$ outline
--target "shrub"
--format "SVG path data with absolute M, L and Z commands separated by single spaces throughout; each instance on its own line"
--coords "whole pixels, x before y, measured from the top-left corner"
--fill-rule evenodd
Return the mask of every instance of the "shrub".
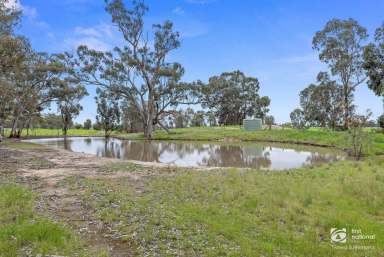
M 368 152 L 371 144 L 371 139 L 370 134 L 364 131 L 364 127 L 366 127 L 367 121 L 370 115 L 371 114 L 367 114 L 367 116 L 356 116 L 351 119 L 350 126 L 348 133 L 348 142 L 351 148 L 350 150 L 351 150 L 350 154 L 357 160 L 359 160 L 364 154 Z

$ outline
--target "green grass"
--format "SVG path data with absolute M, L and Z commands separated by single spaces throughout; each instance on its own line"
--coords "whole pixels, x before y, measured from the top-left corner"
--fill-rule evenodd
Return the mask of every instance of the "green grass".
M 22 132 L 22 137 L 59 137 L 63 136 L 63 133 L 61 129 L 45 129 L 39 128 L 37 129 L 30 129 L 28 134 L 27 135 L 27 130 L 25 128 Z M 90 129 L 91 130 L 81 129 L 72 129 L 68 130 L 68 135 L 71 136 L 104 136 L 104 132 L 102 131 Z M 6 129 L 5 132 L 6 135 L 9 135 L 10 131 L 10 129 Z
M 375 156 L 362 162 L 342 161 L 320 166 L 282 172 L 268 172 L 236 170 L 220 170 L 205 172 L 182 170 L 175 176 L 155 177 L 149 180 L 142 194 L 135 193 L 134 188 L 128 180 L 121 178 L 113 180 L 74 178 L 70 184 L 85 190 L 84 199 L 103 221 L 110 224 L 130 241 L 134 241 L 140 256 L 320 256 L 381 256 L 384 251 L 384 219 L 384 158 Z M 363 245 L 375 247 L 370 250 L 346 250 L 334 249 L 330 239 L 330 230 L 334 228 L 361 229 L 363 234 L 376 234 L 376 240 L 359 242 L 349 239 L 346 245 L 351 247 Z
M 72 232 L 63 226 L 36 215 L 34 209 L 34 196 L 30 191 L 20 186 L 13 184 L 0 184 L 0 256 L 5 257 L 28 256 L 36 256 L 37 254 L 48 255 L 84 256 L 80 242 Z
M 20 150 L 38 150 L 46 148 L 45 146 L 33 143 L 27 142 L 23 142 L 15 140 L 6 140 L 2 142 L 1 141 L 0 145 L 7 147 L 11 149 Z

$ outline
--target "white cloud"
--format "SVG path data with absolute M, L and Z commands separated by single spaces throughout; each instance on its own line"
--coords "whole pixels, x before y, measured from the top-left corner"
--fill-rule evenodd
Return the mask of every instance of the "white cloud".
M 40 28 L 45 29 L 49 28 L 49 25 L 45 22 L 39 19 L 37 9 L 34 7 L 23 5 L 17 0 L 9 0 L 5 2 L 5 6 L 8 8 L 14 9 L 22 11 L 23 16 L 26 18 L 29 23 L 36 27 Z
M 95 28 L 88 28 L 80 27 L 76 27 L 75 30 L 75 34 L 84 36 L 97 37 L 102 37 L 101 33 Z
M 104 23 L 91 27 L 80 27 L 82 26 L 75 27 L 73 33 L 70 38 L 67 38 L 64 42 L 66 48 L 74 49 L 81 45 L 85 45 L 92 49 L 100 51 L 105 51 L 109 50 L 113 47 L 115 42 L 114 29 L 112 26 Z
M 82 38 L 70 39 L 65 40 L 65 44 L 69 47 L 72 48 L 76 48 L 81 45 L 86 45 L 88 48 L 93 49 L 99 51 L 106 51 L 111 49 L 109 48 L 111 48 L 109 44 L 95 37 L 80 37 Z
M 177 7 L 173 9 L 172 12 L 172 13 L 176 15 L 183 16 L 185 13 L 184 9 L 180 7 Z

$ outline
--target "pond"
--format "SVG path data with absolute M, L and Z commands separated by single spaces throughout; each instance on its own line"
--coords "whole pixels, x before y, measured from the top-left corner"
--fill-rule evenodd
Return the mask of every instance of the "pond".
M 244 167 L 260 169 L 277 170 L 296 168 L 344 159 L 345 155 L 342 151 L 338 151 L 334 149 L 318 147 L 284 144 L 264 143 L 246 142 L 232 143 L 210 142 L 186 141 L 165 141 L 123 140 L 112 138 L 108 139 L 97 137 L 71 137 L 66 140 L 62 138 L 36 139 L 28 140 L 27 141 L 52 147 L 65 149 L 70 151 L 90 154 L 102 157 L 106 157 L 147 162 L 152 162 L 170 164 L 185 167 Z

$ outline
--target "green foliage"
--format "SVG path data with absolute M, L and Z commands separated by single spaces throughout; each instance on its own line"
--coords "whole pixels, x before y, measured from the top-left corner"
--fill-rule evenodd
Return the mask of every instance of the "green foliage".
M 191 126 L 194 127 L 202 127 L 206 125 L 205 121 L 205 117 L 204 117 L 205 115 L 203 111 L 198 111 L 194 113 L 191 121 Z
M 83 128 L 88 130 L 92 128 L 92 121 L 89 119 L 87 119 L 84 123 Z
M 270 98 L 266 96 L 259 98 L 256 101 L 256 103 L 255 116 L 262 119 L 263 123 L 268 112 L 270 111 L 269 108 L 268 108 L 271 102 Z
M 160 125 L 164 127 L 161 119 L 170 107 L 174 107 L 181 103 L 190 102 L 191 96 L 191 84 L 179 82 L 185 70 L 179 63 L 166 61 L 169 55 L 180 46 L 179 33 L 175 32 L 171 21 L 166 21 L 162 24 L 153 24 L 153 36 L 149 36 L 145 29 L 144 16 L 148 9 L 142 1 L 132 1 L 132 6 L 128 7 L 120 0 L 106 1 L 106 10 L 110 14 L 112 21 L 119 29 L 122 34 L 125 44 L 123 48 L 115 47 L 113 52 L 101 52 L 89 49 L 85 46 L 79 46 L 76 58 L 67 53 L 66 57 L 76 68 L 73 76 L 87 83 L 99 86 L 130 104 L 140 116 L 144 133 L 146 138 L 151 138 L 155 125 Z M 152 47 L 148 46 L 148 35 L 151 39 Z
M 379 126 L 382 128 L 384 128 L 384 114 L 380 116 L 379 115 L 378 122 Z
M 378 96 L 384 97 L 384 23 L 381 27 L 376 30 L 375 35 L 375 44 L 371 43 L 365 48 L 364 55 L 364 64 L 363 66 L 367 74 L 369 79 L 367 83 L 369 88 Z
M 232 72 L 227 72 L 223 73 L 219 76 L 214 76 L 209 79 L 209 83 L 201 87 L 201 102 L 203 107 L 207 107 L 211 112 L 215 113 L 219 120 L 219 124 L 230 125 L 242 124 L 242 120 L 247 116 L 251 116 L 254 114 L 257 107 L 259 95 L 258 96 L 259 86 L 258 78 L 248 77 L 243 73 L 239 71 L 234 71 Z
M 307 127 L 308 126 L 307 119 L 306 119 L 304 111 L 298 108 L 296 109 L 290 113 L 290 117 L 292 126 L 297 129 L 302 129 Z
M 105 137 L 109 137 L 111 132 L 119 126 L 120 120 L 121 115 L 120 110 L 118 103 L 118 99 L 112 95 L 107 93 L 109 92 L 103 91 L 98 88 L 97 91 L 96 104 L 97 102 L 97 114 L 96 119 L 98 124 L 100 124 L 105 133 Z
M 37 124 L 33 124 L 37 127 L 39 127 L 49 129 L 58 129 L 62 128 L 62 119 L 61 115 L 49 114 L 45 115 L 43 115 Z
M 57 101 L 58 108 L 60 111 L 62 119 L 62 123 L 63 127 L 62 127 L 64 135 L 67 135 L 67 132 L 74 118 L 79 115 L 80 112 L 83 108 L 80 103 L 81 99 L 88 94 L 86 89 L 83 85 L 77 84 L 73 84 L 69 81 L 68 83 L 61 84 L 60 87 L 55 90 L 55 94 L 58 100 Z M 82 127 L 76 127 L 79 129 Z
M 337 76 L 342 85 L 343 112 L 344 116 L 344 126 L 347 130 L 349 126 L 349 122 L 353 105 L 353 93 L 358 85 L 360 85 L 364 80 L 362 75 L 363 71 L 363 66 L 362 68 L 364 47 L 362 44 L 368 37 L 366 29 L 358 24 L 358 22 L 352 19 L 343 20 L 337 19 L 332 19 L 326 23 L 324 28 L 316 33 L 313 39 L 313 48 L 319 52 L 319 59 L 328 65 L 333 76 Z
M 343 100 L 342 87 L 330 79 L 328 74 L 324 72 L 320 72 L 318 75 L 318 85 L 312 84 L 300 92 L 300 104 L 305 121 L 305 122 L 311 126 L 327 127 L 333 129 L 342 126 L 343 122 L 343 106 L 342 104 Z M 300 128 L 300 120 L 294 123 L 299 126 Z M 296 116 L 298 120 L 300 116 Z

